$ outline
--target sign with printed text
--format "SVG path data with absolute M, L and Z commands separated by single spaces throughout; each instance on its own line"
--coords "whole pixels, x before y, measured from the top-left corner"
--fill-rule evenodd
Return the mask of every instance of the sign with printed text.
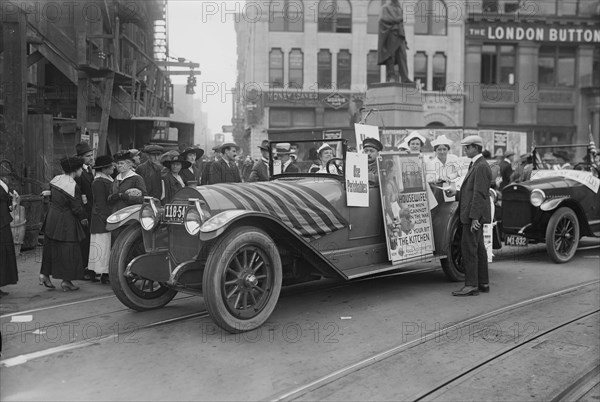
M 580 183 L 584 185 L 597 194 L 600 187 L 600 179 L 594 176 L 591 172 L 576 170 L 537 170 L 533 172 L 532 171 L 531 180 L 546 178 L 551 177 L 563 177 L 571 179 Z
M 365 154 L 350 152 L 346 152 L 346 165 L 345 178 L 346 184 L 347 206 L 362 207 L 369 207 L 369 194 L 368 171 L 368 156 Z
M 370 125 L 359 124 L 355 123 L 355 131 L 357 147 L 357 151 L 362 153 L 363 148 L 362 147 L 362 142 L 367 138 L 372 138 L 380 140 L 379 131 L 379 127 Z
M 388 253 L 388 258 L 394 263 L 411 262 L 433 256 L 433 233 L 431 225 L 432 221 L 429 202 L 430 192 L 425 177 L 422 159 L 418 156 L 399 153 L 382 153 L 378 161 L 379 178 L 382 207 Z

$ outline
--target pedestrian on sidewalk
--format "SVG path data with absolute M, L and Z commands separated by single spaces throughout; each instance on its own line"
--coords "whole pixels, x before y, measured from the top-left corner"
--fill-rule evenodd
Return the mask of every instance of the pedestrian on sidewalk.
M 7 285 L 16 284 L 18 280 L 18 276 L 17 263 L 14 242 L 10 225 L 13 219 L 10 213 L 13 203 L 18 204 L 18 195 L 16 191 L 10 190 L 7 184 L 0 178 L 0 287 Z M 0 296 L 5 296 L 9 293 L 0 290 Z
M 127 206 L 137 204 L 143 204 L 144 196 L 148 195 L 143 177 L 133 171 L 133 167 L 134 163 L 132 154 L 127 151 L 123 151 L 114 155 L 114 159 L 117 164 L 117 169 L 119 173 L 112 185 L 112 192 L 109 197 L 109 201 L 112 205 L 112 211 L 113 213 Z
M 181 155 L 176 158 L 163 162 L 163 165 L 170 170 L 163 175 L 164 198 L 161 201 L 163 205 L 170 203 L 177 192 L 182 189 L 185 185 L 181 172 L 187 169 L 191 166 L 191 161 L 183 159 Z
M 109 155 L 96 157 L 95 166 L 96 175 L 92 187 L 94 200 L 90 228 L 91 237 L 90 242 L 90 250 L 88 264 L 88 269 L 93 271 L 100 276 L 101 284 L 109 284 L 109 262 L 111 247 L 111 233 L 106 229 L 107 219 L 110 216 L 112 208 L 108 201 L 114 180 L 111 176 L 115 169 L 113 158 Z
M 88 223 L 91 219 L 93 200 L 92 184 L 94 180 L 94 173 L 92 168 L 94 160 L 94 151 L 87 142 L 82 142 L 76 145 L 76 156 L 83 160 L 82 172 L 80 176 L 74 179 L 80 188 L 83 207 Z M 89 258 L 90 244 L 90 235 L 89 226 L 83 228 L 86 236 L 81 243 L 82 260 L 86 265 Z M 86 266 L 83 279 L 97 282 L 96 273 L 91 270 Z
M 54 177 L 50 183 L 50 200 L 49 209 L 42 230 L 44 234 L 44 243 L 39 283 L 49 288 L 55 288 L 50 279 L 50 275 L 57 279 L 62 279 L 61 288 L 65 291 L 74 291 L 80 289 L 71 282 L 74 280 L 83 279 L 84 273 L 84 264 L 80 244 L 85 238 L 84 226 L 89 226 L 86 213 L 83 207 L 80 188 L 74 180 L 82 174 L 83 159 L 77 157 L 64 157 L 60 162 L 64 174 Z

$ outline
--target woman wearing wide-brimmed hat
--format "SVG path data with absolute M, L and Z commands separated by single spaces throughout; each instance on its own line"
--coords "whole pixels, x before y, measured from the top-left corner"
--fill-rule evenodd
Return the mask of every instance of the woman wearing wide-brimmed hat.
M 144 179 L 133 171 L 134 162 L 132 153 L 124 151 L 114 155 L 114 159 L 117 164 L 117 169 L 118 173 L 112 186 L 112 193 L 109 197 L 109 202 L 112 203 L 112 212 L 115 212 L 127 206 L 137 204 L 143 203 L 144 196 L 146 196 L 147 192 Z
M 182 178 L 184 183 L 188 184 L 186 183 L 193 181 L 199 185 L 201 180 L 201 170 L 198 168 L 197 163 L 204 154 L 204 150 L 197 148 L 192 147 L 190 148 L 186 148 L 180 155 L 181 159 L 186 160 L 190 162 L 190 166 L 181 170 L 180 175 Z
M 191 162 L 183 159 L 181 155 L 180 155 L 173 159 L 164 161 L 163 164 L 169 171 L 163 175 L 163 180 L 164 196 L 161 201 L 163 205 L 171 202 L 176 192 L 186 186 L 181 175 L 181 171 L 188 169 L 191 165 Z
M 76 279 L 83 279 L 84 273 L 84 263 L 81 252 L 80 243 L 86 236 L 83 226 L 89 226 L 83 206 L 81 189 L 74 179 L 82 174 L 83 159 L 76 157 L 64 157 L 60 162 L 64 174 L 59 175 L 53 178 L 50 183 L 51 198 L 47 215 L 42 230 L 44 234 L 44 243 L 40 277 L 40 284 L 50 288 L 55 288 L 50 279 L 50 274 L 55 278 L 62 279 L 61 288 L 65 291 L 71 291 L 80 289 L 71 282 Z
M 94 200 L 90 228 L 91 235 L 90 244 L 90 250 L 88 264 L 88 269 L 100 275 L 101 284 L 108 284 L 108 267 L 111 245 L 111 234 L 106 228 L 107 218 L 110 216 L 112 208 L 108 201 L 114 180 L 111 176 L 115 169 L 113 158 L 109 155 L 96 157 L 95 166 L 95 178 L 92 185 Z
M 441 135 L 431 142 L 436 155 L 431 159 L 426 160 L 426 177 L 428 182 L 454 182 L 459 176 L 459 165 L 457 156 L 449 153 L 452 141 L 444 135 Z

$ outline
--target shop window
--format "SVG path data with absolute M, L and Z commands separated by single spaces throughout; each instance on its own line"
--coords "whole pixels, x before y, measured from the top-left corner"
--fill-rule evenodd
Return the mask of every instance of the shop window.
M 283 51 L 278 48 L 273 48 L 269 54 L 269 82 L 271 87 L 283 87 L 284 79 Z
M 289 55 L 289 87 L 294 88 L 303 89 L 303 52 L 299 49 L 292 49 Z
M 350 89 L 351 83 L 351 53 L 347 50 L 340 50 L 337 56 L 337 89 Z
M 447 35 L 447 9 L 445 3 L 441 0 L 419 0 L 417 3 L 415 13 L 415 25 L 414 32 L 418 35 Z
M 516 51 L 515 46 L 511 45 L 482 45 L 481 76 L 480 80 L 482 84 L 503 84 L 514 85 L 515 77 Z
M 301 108 L 295 109 L 271 107 L 269 114 L 269 126 L 273 128 L 300 127 L 314 127 L 316 123 L 314 109 L 307 109 Z
M 378 34 L 379 30 L 379 19 L 382 6 L 385 4 L 385 0 L 371 0 L 368 7 L 367 26 L 367 34 Z
M 269 6 L 269 31 L 290 32 L 303 32 L 304 14 L 303 4 L 301 0 L 272 0 Z
M 318 7 L 318 31 L 321 32 L 347 33 L 351 32 L 352 15 L 351 6 L 349 0 L 320 0 Z
M 421 88 L 427 90 L 427 56 L 425 52 L 416 52 L 414 59 L 414 81 L 420 81 Z
M 538 62 L 538 81 L 541 86 L 549 86 L 570 87 L 575 85 L 575 48 L 571 47 L 545 46 L 541 46 L 539 51 Z
M 318 54 L 318 70 L 317 74 L 318 86 L 320 88 L 331 88 L 332 84 L 332 63 L 331 52 L 327 49 L 321 49 Z
M 380 67 L 378 64 L 378 54 L 376 50 L 371 50 L 367 55 L 367 85 L 375 83 L 380 83 L 381 79 L 380 71 Z

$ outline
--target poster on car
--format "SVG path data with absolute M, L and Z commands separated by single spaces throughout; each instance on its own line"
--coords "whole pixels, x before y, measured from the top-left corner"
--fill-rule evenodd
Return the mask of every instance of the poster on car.
M 368 170 L 368 158 L 366 154 L 350 152 L 346 152 L 346 169 L 345 173 L 347 206 L 360 207 L 369 207 L 369 193 Z
M 433 233 L 431 225 L 431 216 L 428 198 L 427 184 L 422 159 L 417 155 L 398 153 L 381 153 L 378 161 L 379 179 L 384 223 L 388 253 L 388 258 L 394 263 L 412 262 L 433 256 Z

